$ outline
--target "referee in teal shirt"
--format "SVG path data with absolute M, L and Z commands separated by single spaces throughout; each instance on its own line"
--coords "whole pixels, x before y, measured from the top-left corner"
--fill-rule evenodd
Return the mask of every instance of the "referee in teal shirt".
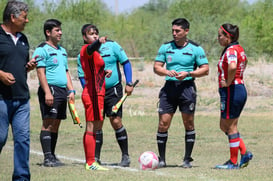
M 120 66 L 122 65 L 126 83 L 125 91 L 129 97 L 133 93 L 132 73 L 132 67 L 130 61 L 127 56 L 123 48 L 116 42 L 111 40 L 107 40 L 104 44 L 100 44 L 99 42 L 95 42 L 95 46 L 99 46 L 99 52 L 105 63 L 105 70 L 112 70 L 112 74 L 111 77 L 105 79 L 105 84 L 106 90 L 104 104 L 104 116 L 109 117 L 110 122 L 115 132 L 116 139 L 119 145 L 122 154 L 121 161 L 117 165 L 124 167 L 130 167 L 130 161 L 128 149 L 128 137 L 126 129 L 122 122 L 122 105 L 116 114 L 112 114 L 112 107 L 122 98 L 123 94 L 122 78 L 122 74 L 120 70 Z M 103 142 L 103 131 L 99 129 L 96 133 L 96 145 L 95 158 L 98 163 L 101 163 L 100 158 L 101 149 Z M 85 36 L 86 32 L 88 33 L 92 28 L 92 32 L 96 32 L 97 40 L 99 37 L 99 32 L 98 28 L 94 25 L 90 24 L 85 24 L 86 27 L 82 29 L 82 35 Z M 82 70 L 79 57 L 78 58 L 78 74 L 82 87 L 84 87 L 84 74 Z
M 202 47 L 188 39 L 187 36 L 190 26 L 189 22 L 183 18 L 177 18 L 172 23 L 172 30 L 173 40 L 162 45 L 159 49 L 154 64 L 154 72 L 160 76 L 165 76 L 165 84 L 159 94 L 159 105 L 158 110 L 159 116 L 159 120 L 157 136 L 157 140 L 159 155 L 159 167 L 166 167 L 165 155 L 166 151 L 166 145 L 168 137 L 168 130 L 171 124 L 171 121 L 178 106 L 181 114 L 185 130 L 185 153 L 182 165 L 183 168 L 191 168 L 192 166 L 190 162 L 193 161 L 191 155 L 195 141 L 194 116 L 196 101 L 196 87 L 194 81 L 195 78 L 208 75 L 209 71 L 208 60 Z

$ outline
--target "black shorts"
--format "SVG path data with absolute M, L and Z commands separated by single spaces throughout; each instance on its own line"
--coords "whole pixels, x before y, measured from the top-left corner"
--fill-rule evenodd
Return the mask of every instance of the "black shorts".
M 50 85 L 49 86 L 49 87 L 54 98 L 53 106 L 51 107 L 45 104 L 45 94 L 42 88 L 40 86 L 38 89 L 38 95 L 40 107 L 41 115 L 42 119 L 49 119 L 47 118 L 54 119 L 66 119 L 67 100 L 67 92 L 66 88 L 61 88 L 56 86 Z
M 195 112 L 196 100 L 196 87 L 194 81 L 166 81 L 165 85 L 164 86 L 160 91 L 159 96 L 159 103 L 158 110 L 159 114 L 171 113 L 175 113 L 178 105 L 179 107 L 179 111 L 185 113 L 192 114 Z
M 106 115 L 108 117 L 113 116 L 117 116 L 122 117 L 122 104 L 121 106 L 116 114 L 112 114 L 112 107 L 122 98 L 123 94 L 123 88 L 121 83 L 120 83 L 115 86 L 108 89 L 106 89 L 105 97 L 104 102 L 104 116 Z

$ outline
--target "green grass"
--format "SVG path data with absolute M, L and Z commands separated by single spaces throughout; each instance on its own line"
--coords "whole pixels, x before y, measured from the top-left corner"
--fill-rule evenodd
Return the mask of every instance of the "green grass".
M 263 101 L 268 103 L 272 102 L 272 97 L 259 98 L 250 96 L 239 121 L 239 129 L 248 149 L 253 152 L 254 158 L 246 169 L 228 171 L 211 169 L 217 164 L 224 163 L 229 157 L 228 138 L 219 130 L 219 113 L 217 99 L 218 95 L 215 92 L 212 97 L 210 93 L 204 94 L 208 88 L 200 82 L 199 85 L 199 101 L 195 117 L 195 125 L 197 134 L 196 141 L 192 156 L 194 160 L 192 169 L 184 169 L 176 165 L 181 165 L 184 152 L 184 130 L 181 119 L 180 112 L 175 114 L 169 133 L 169 137 L 167 145 L 167 163 L 170 167 L 153 171 L 141 171 L 137 161 L 139 156 L 142 152 L 150 150 L 157 153 L 156 135 L 158 120 L 156 109 L 157 97 L 159 87 L 149 87 L 148 81 L 153 80 L 152 76 L 148 76 L 146 72 L 142 73 L 146 76 L 141 76 L 142 72 L 137 72 L 135 74 L 140 80 L 139 87 L 136 88 L 133 95 L 127 98 L 124 107 L 124 115 L 123 122 L 127 130 L 129 138 L 129 149 L 131 160 L 131 168 L 124 168 L 110 167 L 109 171 L 104 172 L 96 171 L 92 172 L 84 170 L 84 154 L 82 140 L 84 130 L 73 124 L 69 114 L 68 119 L 62 122 L 60 129 L 56 152 L 59 157 L 66 165 L 62 167 L 54 168 L 47 168 L 39 166 L 43 160 L 41 153 L 41 146 L 39 140 L 39 135 L 42 122 L 40 116 L 38 100 L 36 94 L 36 86 L 32 81 L 31 86 L 32 99 L 31 97 L 31 147 L 30 164 L 32 180 L 37 181 L 82 181 L 93 180 L 102 181 L 107 180 L 132 181 L 137 180 L 157 181 L 192 180 L 217 181 L 240 180 L 246 181 L 253 180 L 272 180 L 273 158 L 273 144 L 272 130 L 273 126 L 272 117 L 272 104 L 261 107 Z M 120 161 L 121 157 L 120 151 L 108 119 L 106 119 L 104 125 L 104 142 L 101 155 L 101 160 L 111 163 L 116 163 Z M 13 169 L 13 144 L 11 130 L 10 129 L 7 143 L 0 156 L 0 181 L 10 181 Z M 85 126 L 84 116 L 84 112 L 80 97 L 80 84 L 74 79 L 74 85 L 78 91 L 76 98 L 76 104 L 83 126 Z

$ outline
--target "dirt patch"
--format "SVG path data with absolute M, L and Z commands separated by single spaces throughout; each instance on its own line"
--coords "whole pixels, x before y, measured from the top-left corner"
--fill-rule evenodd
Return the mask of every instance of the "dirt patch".
M 133 95 L 127 99 L 129 99 L 124 106 L 132 110 L 137 109 L 141 112 L 156 112 L 158 99 L 158 94 L 165 81 L 163 77 L 154 74 L 153 69 L 153 62 L 132 62 L 133 70 L 133 80 L 139 79 L 140 81 L 135 89 Z M 272 110 L 272 91 L 273 85 L 272 72 L 273 64 L 264 62 L 258 62 L 248 66 L 245 73 L 245 82 L 248 92 L 248 100 L 246 105 L 246 109 L 251 111 L 262 110 L 268 111 Z M 216 64 L 210 64 L 210 72 L 208 76 L 196 79 L 198 98 L 198 104 L 197 109 L 200 111 L 218 111 L 219 101 Z M 36 71 L 32 71 L 29 75 L 28 83 L 31 91 L 37 92 L 38 86 L 39 86 Z M 74 88 L 80 96 L 82 89 L 80 83 L 77 77 L 77 71 L 75 67 L 70 70 Z

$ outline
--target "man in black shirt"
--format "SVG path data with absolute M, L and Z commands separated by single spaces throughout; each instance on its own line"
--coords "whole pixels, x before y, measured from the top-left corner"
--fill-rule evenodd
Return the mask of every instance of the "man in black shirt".
M 14 168 L 12 180 L 23 180 L 27 181 L 30 180 L 29 162 L 30 138 L 30 112 L 29 97 L 30 99 L 29 89 L 27 83 L 27 72 L 34 69 L 37 64 L 34 58 L 29 61 L 29 46 L 28 41 L 25 35 L 21 33 L 28 22 L 27 14 L 28 12 L 28 7 L 25 3 L 17 1 L 9 1 L 6 6 L 3 12 L 3 24 L 0 25 L 0 109 L 0 154 L 6 142 L 8 135 L 9 124 L 11 124 L 13 134 L 14 146 Z

